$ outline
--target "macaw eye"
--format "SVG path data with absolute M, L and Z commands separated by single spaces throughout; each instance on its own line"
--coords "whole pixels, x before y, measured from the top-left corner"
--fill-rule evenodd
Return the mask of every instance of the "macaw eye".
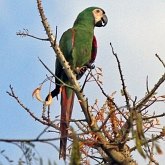
M 98 13 L 101 11 L 98 9 L 95 11 Z

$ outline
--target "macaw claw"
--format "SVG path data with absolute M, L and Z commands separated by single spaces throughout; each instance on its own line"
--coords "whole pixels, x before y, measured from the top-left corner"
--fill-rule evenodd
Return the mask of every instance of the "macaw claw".
M 86 66 L 88 67 L 86 68 L 93 69 L 95 68 L 95 65 L 90 63 L 89 62 Z
M 95 65 L 90 63 L 87 64 L 81 67 L 78 67 L 74 70 L 76 74 L 76 76 L 78 80 L 83 76 L 87 69 L 94 69 L 95 67 Z

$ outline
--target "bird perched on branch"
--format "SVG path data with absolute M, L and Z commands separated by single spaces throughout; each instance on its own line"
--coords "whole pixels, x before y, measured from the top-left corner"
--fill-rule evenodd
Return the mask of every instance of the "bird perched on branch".
M 76 19 L 74 23 L 73 27 L 64 32 L 60 40 L 59 46 L 74 73 L 76 74 L 77 79 L 80 79 L 86 70 L 93 67 L 92 63 L 95 61 L 97 50 L 97 43 L 96 39 L 94 35 L 94 28 L 97 27 L 102 27 L 106 25 L 108 20 L 104 10 L 98 7 L 89 7 L 81 12 Z M 55 80 L 56 84 L 56 88 L 51 92 L 51 96 L 53 97 L 57 96 L 60 92 L 61 90 L 61 113 L 60 130 L 61 134 L 60 145 L 60 150 L 59 157 L 61 158 L 62 157 L 65 161 L 66 157 L 66 152 L 67 140 L 69 124 L 71 117 L 73 107 L 74 95 L 74 91 L 70 88 L 62 83 L 63 82 L 71 86 L 71 83 L 70 83 L 68 78 L 65 73 L 65 72 L 57 57 L 56 62 L 56 67 L 55 74 L 59 79 L 56 78 Z M 48 95 L 46 99 L 47 101 L 48 99 Z M 62 80 L 62 82 L 60 81 L 58 80 Z

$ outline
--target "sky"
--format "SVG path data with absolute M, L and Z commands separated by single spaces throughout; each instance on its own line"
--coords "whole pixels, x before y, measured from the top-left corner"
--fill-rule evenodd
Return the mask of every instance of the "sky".
M 96 28 L 95 33 L 98 43 L 98 53 L 95 65 L 103 68 L 103 76 L 104 90 L 110 94 L 115 91 L 117 91 L 115 98 L 116 102 L 120 106 L 124 104 L 123 98 L 120 94 L 121 84 L 116 61 L 111 51 L 109 44 L 111 42 L 120 60 L 126 84 L 130 95 L 134 98 L 136 95 L 139 100 L 146 93 L 146 77 L 149 76 L 149 88 L 153 87 L 156 82 L 164 72 L 164 69 L 160 63 L 155 57 L 156 52 L 165 62 L 165 11 L 165 0 L 147 0 L 143 1 L 121 0 L 95 0 L 91 1 L 87 0 L 82 1 L 72 0 L 48 0 L 43 2 L 45 13 L 54 32 L 57 25 L 58 31 L 57 40 L 59 40 L 63 32 L 72 26 L 79 12 L 90 6 L 97 6 L 104 9 L 108 18 L 108 23 L 106 27 L 102 28 Z M 38 56 L 48 65 L 50 69 L 54 70 L 54 64 L 55 56 L 48 42 L 41 41 L 30 38 L 23 38 L 16 36 L 16 32 L 26 29 L 32 34 L 42 38 L 46 38 L 45 32 L 40 19 L 35 0 L 26 1 L 18 0 L 13 1 L 9 0 L 0 0 L 0 21 L 1 19 L 0 28 L 0 67 L 0 108 L 0 138 L 35 138 L 45 127 L 35 121 L 16 103 L 14 99 L 10 98 L 6 93 L 9 89 L 10 84 L 13 86 L 16 93 L 26 106 L 32 110 L 36 115 L 41 116 L 42 105 L 32 98 L 32 92 L 45 78 L 47 72 L 43 66 L 39 63 Z M 0 151 L 5 149 L 5 155 L 9 155 L 16 163 L 21 153 L 14 145 L 4 143 L 0 143 Z M 42 144 L 37 147 L 44 159 L 48 159 L 55 160 L 59 163 L 57 154 L 52 147 Z M 85 92 L 91 104 L 97 99 L 101 102 L 105 100 L 104 96 L 100 96 L 95 88 L 95 84 L 90 84 L 86 87 Z M 154 110 L 158 113 L 162 113 L 165 105 L 160 103 Z M 148 164 L 136 153 L 134 153 L 141 165 Z M 164 156 L 158 156 L 159 164 L 163 165 Z M 158 92 L 164 95 L 165 86 L 163 85 Z M 0 162 L 6 164 L 6 160 L 0 155 Z M 58 105 L 52 113 L 58 114 Z M 75 110 L 79 108 L 75 103 Z M 46 136 L 53 137 L 52 133 Z

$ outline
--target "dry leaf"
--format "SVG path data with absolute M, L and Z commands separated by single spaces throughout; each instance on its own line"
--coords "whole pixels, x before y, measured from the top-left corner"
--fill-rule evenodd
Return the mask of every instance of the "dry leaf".
M 98 67 L 97 68 L 98 70 L 102 72 L 102 68 Z
M 163 126 L 161 134 L 163 136 L 165 136 L 165 126 Z
M 92 117 L 92 121 L 90 125 L 91 126 L 93 126 L 95 123 L 96 122 L 94 117 Z
M 45 101 L 45 105 L 48 106 L 51 104 L 53 99 L 51 93 L 49 93 L 48 98 L 48 99 L 49 100 Z
M 158 144 L 155 144 L 155 147 L 158 154 L 163 154 L 163 152 Z
M 40 95 L 41 87 L 41 86 L 37 88 L 33 91 L 32 96 L 33 97 L 35 97 L 38 101 L 43 102 L 43 101 Z

